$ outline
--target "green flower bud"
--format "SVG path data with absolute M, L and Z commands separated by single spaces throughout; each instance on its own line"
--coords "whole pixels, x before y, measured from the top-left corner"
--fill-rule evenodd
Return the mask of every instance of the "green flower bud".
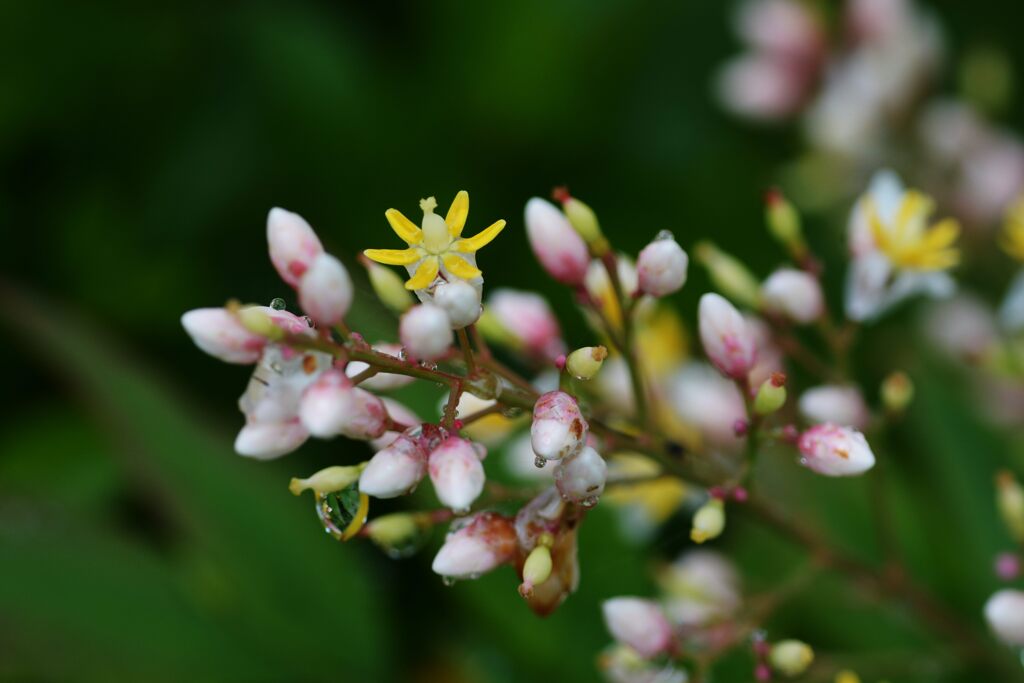
M 735 257 L 720 250 L 714 244 L 705 241 L 697 244 L 694 250 L 698 261 L 707 268 L 714 286 L 729 299 L 752 308 L 758 308 L 760 300 L 760 284 L 747 267 Z
M 557 188 L 553 193 L 554 199 L 562 204 L 563 211 L 572 226 L 587 244 L 592 255 L 599 258 L 609 251 L 610 245 L 600 229 L 600 225 L 595 213 L 590 206 L 569 194 L 567 188 Z
M 398 314 L 405 313 L 414 303 L 411 292 L 405 288 L 403 279 L 393 269 L 382 266 L 362 257 L 361 262 L 366 267 L 370 283 L 379 300 L 389 309 Z
M 771 377 L 763 382 L 758 391 L 754 403 L 754 412 L 759 415 L 768 415 L 780 409 L 785 403 L 787 396 L 785 385 L 786 378 L 783 373 L 772 373 Z
M 1024 488 L 1009 470 L 1003 470 L 996 474 L 997 498 L 997 505 L 1001 516 L 1011 535 L 1017 542 L 1024 543 Z
M 783 675 L 789 677 L 797 677 L 806 671 L 814 660 L 814 653 L 811 647 L 805 643 L 797 640 L 784 640 L 774 645 L 771 649 L 769 655 L 769 662 L 772 668 Z
M 571 352 L 566 360 L 566 371 L 572 376 L 580 380 L 591 380 L 601 368 L 608 355 L 607 349 L 603 346 L 595 347 L 584 347 Z
M 273 322 L 271 318 L 262 307 L 256 306 L 238 307 L 236 314 L 243 326 L 251 332 L 272 341 L 282 340 L 285 335 L 284 330 Z
M 726 520 L 723 501 L 718 498 L 712 498 L 698 509 L 692 520 L 691 539 L 696 543 L 701 544 L 708 540 L 716 538 L 724 531 Z
M 767 227 L 774 238 L 796 255 L 802 255 L 805 249 L 800 216 L 796 209 L 779 190 L 774 189 L 765 194 L 765 210 Z
M 902 413 L 913 399 L 914 387 L 912 380 L 903 372 L 894 372 L 885 378 L 881 386 L 880 392 L 883 405 L 887 411 L 894 413 Z

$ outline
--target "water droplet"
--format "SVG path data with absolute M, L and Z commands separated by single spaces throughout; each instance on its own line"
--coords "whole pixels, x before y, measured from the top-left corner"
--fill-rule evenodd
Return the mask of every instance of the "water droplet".
M 270 369 L 278 374 L 282 374 L 283 370 L 283 366 L 279 363 L 275 362 L 270 364 Z
M 340 540 L 341 536 L 353 521 L 358 513 L 360 497 L 358 489 L 358 481 L 341 491 L 324 494 L 318 494 L 315 498 L 315 508 L 326 532 Z
M 451 587 L 455 585 L 456 581 L 455 577 L 446 576 L 442 576 L 442 583 L 447 587 Z
M 279 297 L 275 297 L 270 303 L 270 308 L 277 310 L 286 310 L 286 303 L 284 299 Z
M 306 327 L 315 328 L 315 324 L 311 317 L 309 316 L 302 316 L 301 318 L 305 323 L 308 326 Z
M 548 460 L 544 457 L 536 454 L 534 462 L 535 467 L 539 469 L 544 468 L 547 464 Z
M 433 371 L 437 370 L 438 366 L 437 363 L 424 361 L 420 363 L 421 367 L 428 370 Z
M 674 236 L 672 232 L 668 230 L 662 230 L 657 233 L 655 239 L 658 240 L 674 239 Z
M 520 417 L 524 412 L 522 408 L 514 406 L 510 406 L 503 409 L 501 413 L 505 418 L 514 419 Z
M 806 457 L 800 457 L 798 461 L 800 465 L 805 466 L 809 463 Z
M 580 506 L 586 508 L 590 508 L 594 507 L 597 503 L 599 499 L 597 496 L 589 496 L 580 500 L 579 503 Z
M 453 508 L 452 511 L 454 514 L 460 516 L 468 514 L 470 511 L 470 506 L 465 507 L 456 509 L 457 508 Z

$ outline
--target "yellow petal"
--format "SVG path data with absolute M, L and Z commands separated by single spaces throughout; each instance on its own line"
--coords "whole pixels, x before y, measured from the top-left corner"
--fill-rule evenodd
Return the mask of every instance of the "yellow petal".
M 415 245 L 421 242 L 423 238 L 422 231 L 412 222 L 400 212 L 395 209 L 389 209 L 384 213 L 393 231 L 404 241 L 411 246 Z
M 405 288 L 409 290 L 425 289 L 433 282 L 437 275 L 439 268 L 438 259 L 435 257 L 429 257 L 420 264 L 412 278 L 405 283 Z
M 506 220 L 499 220 L 473 237 L 459 240 L 451 247 L 455 251 L 466 253 L 473 253 L 477 251 L 488 244 L 502 231 L 506 224 Z
M 452 238 L 456 238 L 460 236 L 464 227 L 468 215 L 469 205 L 468 193 L 463 190 L 456 195 L 444 220 L 449 229 L 450 234 Z
M 394 250 L 396 249 L 368 249 L 363 252 L 366 257 L 379 263 L 390 265 L 411 265 L 421 258 L 421 254 L 418 250 L 414 249 Z
M 473 266 L 464 259 L 457 255 L 453 254 L 445 254 L 442 258 L 445 267 L 447 271 L 456 276 L 463 279 L 472 279 L 481 275 L 481 271 Z
M 922 247 L 929 249 L 941 249 L 949 246 L 956 241 L 960 231 L 959 223 L 954 219 L 948 218 L 934 225 L 932 228 L 922 240 Z

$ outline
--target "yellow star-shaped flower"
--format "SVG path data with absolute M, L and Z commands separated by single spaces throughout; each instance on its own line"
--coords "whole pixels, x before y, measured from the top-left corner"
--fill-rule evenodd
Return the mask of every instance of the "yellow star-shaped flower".
M 441 272 L 447 277 L 453 276 L 466 280 L 478 278 L 482 273 L 475 265 L 475 253 L 494 239 L 506 225 L 505 220 L 499 220 L 473 237 L 460 238 L 468 214 L 469 200 L 467 191 L 459 191 L 444 219 L 434 213 L 437 203 L 433 196 L 420 201 L 420 207 L 424 213 L 422 227 L 418 227 L 396 209 L 389 209 L 385 215 L 391 227 L 398 236 L 410 246 L 406 249 L 370 249 L 363 251 L 366 257 L 379 263 L 405 266 L 412 276 L 404 285 L 408 290 L 418 290 L 428 288 Z
M 1006 252 L 1016 259 L 1024 262 L 1024 195 L 1016 200 L 1007 213 L 1004 234 L 1000 244 Z
M 898 210 L 890 222 L 882 219 L 873 201 L 868 204 L 868 217 L 873 237 L 879 249 L 886 254 L 895 266 L 913 270 L 943 270 L 959 264 L 959 251 L 953 245 L 960 232 L 959 224 L 955 219 L 947 218 L 929 227 L 927 221 L 934 208 L 934 203 L 929 197 L 915 190 L 908 190 L 903 194 Z

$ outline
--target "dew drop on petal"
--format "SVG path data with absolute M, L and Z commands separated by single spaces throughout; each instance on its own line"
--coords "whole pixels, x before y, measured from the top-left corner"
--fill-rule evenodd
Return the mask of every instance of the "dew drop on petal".
M 451 587 L 455 585 L 456 581 L 455 577 L 445 576 L 442 579 L 442 583 L 447 587 Z
M 285 310 L 286 306 L 286 303 L 284 299 L 280 297 L 275 297 L 270 303 L 270 308 L 277 310 Z
M 540 469 L 545 467 L 548 461 L 545 457 L 538 455 L 535 456 L 534 464 L 536 468 Z
M 316 512 L 327 533 L 340 540 L 341 536 L 353 521 L 358 513 L 359 509 L 360 496 L 358 488 L 358 481 L 341 491 L 324 494 L 317 494 L 315 498 L 315 506 Z
M 509 419 L 514 419 L 520 417 L 524 412 L 522 408 L 515 406 L 509 406 L 502 409 L 501 414 L 505 417 Z

